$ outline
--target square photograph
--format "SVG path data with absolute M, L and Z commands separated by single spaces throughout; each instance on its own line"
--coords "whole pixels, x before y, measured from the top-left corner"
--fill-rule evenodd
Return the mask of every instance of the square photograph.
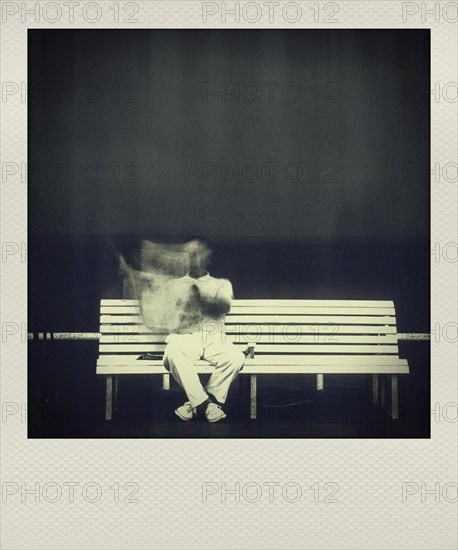
M 430 235 L 430 29 L 230 30 L 160 29 L 28 29 L 28 438 L 430 438 L 430 266 L 432 245 Z

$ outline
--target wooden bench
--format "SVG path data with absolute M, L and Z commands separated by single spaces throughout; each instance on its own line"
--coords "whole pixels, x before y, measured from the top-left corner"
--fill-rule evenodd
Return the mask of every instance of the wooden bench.
M 407 361 L 399 358 L 394 302 L 388 301 L 309 300 L 235 300 L 225 322 L 226 332 L 235 343 L 247 348 L 247 343 L 256 343 L 255 355 L 253 346 L 241 374 L 250 376 L 250 405 L 251 419 L 256 419 L 256 388 L 258 375 L 311 374 L 316 375 L 317 390 L 323 390 L 324 375 L 339 374 L 372 375 L 372 390 L 373 404 L 385 405 L 385 377 L 390 377 L 391 401 L 390 414 L 393 419 L 398 419 L 398 375 L 410 373 Z M 106 376 L 106 419 L 110 421 L 117 396 L 117 376 L 128 374 L 158 374 L 163 376 L 163 389 L 170 389 L 170 376 L 161 359 L 138 360 L 138 356 L 147 352 L 163 355 L 166 334 L 154 334 L 142 324 L 137 300 L 113 300 L 103 299 L 101 303 L 99 357 L 97 361 L 97 374 Z M 196 366 L 199 373 L 212 373 L 212 367 L 205 361 L 199 361 Z

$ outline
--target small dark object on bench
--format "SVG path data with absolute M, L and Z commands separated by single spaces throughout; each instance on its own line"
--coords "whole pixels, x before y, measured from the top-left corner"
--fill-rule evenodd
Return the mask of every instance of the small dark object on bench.
M 146 353 L 141 355 L 136 359 L 139 360 L 161 360 L 163 359 L 163 355 L 162 354 Z

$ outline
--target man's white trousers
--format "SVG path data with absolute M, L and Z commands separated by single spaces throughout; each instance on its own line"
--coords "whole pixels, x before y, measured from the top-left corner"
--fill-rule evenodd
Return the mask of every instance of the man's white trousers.
M 221 403 L 225 402 L 231 384 L 243 366 L 245 359 L 244 353 L 231 342 L 226 340 L 225 334 L 214 335 L 211 339 L 207 334 L 204 343 L 201 331 L 193 334 L 170 334 L 166 340 L 167 344 L 164 355 L 164 364 L 178 383 L 182 386 L 187 395 L 188 399 L 194 407 L 204 402 L 211 394 Z M 200 379 L 195 364 L 198 360 L 207 360 L 215 369 L 204 389 Z

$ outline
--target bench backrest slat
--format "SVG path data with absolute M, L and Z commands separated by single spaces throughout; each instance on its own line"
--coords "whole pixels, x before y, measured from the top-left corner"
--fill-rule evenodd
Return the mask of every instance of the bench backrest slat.
M 320 336 L 315 333 L 307 334 L 289 332 L 284 334 L 245 334 L 226 331 L 226 336 L 235 343 L 240 344 L 251 342 L 255 342 L 258 344 L 316 344 Z M 148 344 L 163 344 L 166 336 L 165 334 L 142 334 L 134 332 L 135 326 L 131 324 L 132 330 L 128 331 L 106 331 L 117 327 L 106 326 L 100 337 L 100 344 L 137 343 L 141 345 Z M 398 339 L 396 334 L 351 335 L 345 334 L 338 334 L 338 343 L 342 344 L 396 344 Z M 329 338 L 325 338 L 326 334 L 321 334 L 324 344 L 328 339 L 332 345 L 337 335 L 337 334 L 330 334 Z
M 367 317 L 363 316 L 311 315 L 247 315 L 243 316 L 237 315 L 227 315 L 225 325 L 241 325 L 248 326 L 266 324 L 298 324 L 302 325 L 309 324 L 317 324 L 326 325 L 330 324 L 369 325 L 396 325 L 396 320 L 394 316 L 377 316 Z M 120 324 L 138 324 L 142 322 L 141 316 L 137 315 L 101 315 L 100 320 L 101 324 L 109 324 L 113 325 Z
M 300 335 L 315 334 L 337 334 L 341 335 L 345 334 L 380 335 L 392 335 L 397 333 L 395 325 L 332 325 L 328 324 L 324 325 L 309 324 L 293 324 L 289 324 L 241 325 L 226 325 L 226 334 L 235 335 L 279 335 L 291 340 Z M 117 324 L 101 324 L 100 331 L 103 334 L 151 334 L 154 332 L 143 325 L 138 325 L 135 323 L 119 323 Z
M 376 300 L 378 301 L 356 300 L 293 300 L 289 299 L 285 300 L 280 299 L 264 300 L 245 300 L 235 299 L 232 303 L 232 307 L 264 307 L 271 308 L 272 306 L 293 307 L 311 307 L 315 306 L 322 307 L 373 307 L 378 308 L 383 307 L 394 308 L 394 301 Z M 101 306 L 138 306 L 138 300 L 106 299 L 101 299 Z
M 244 306 L 232 306 L 228 316 L 241 315 L 276 315 L 280 314 L 295 315 L 345 315 L 350 316 L 354 315 L 363 316 L 394 316 L 395 312 L 394 308 L 370 308 L 362 307 L 360 308 L 336 306 L 323 308 L 318 306 L 301 307 L 273 306 L 271 308 L 254 306 L 250 307 Z M 136 315 L 140 314 L 140 310 L 139 306 L 130 305 L 128 306 L 101 306 L 101 314 L 107 314 L 111 315 L 126 314 Z

